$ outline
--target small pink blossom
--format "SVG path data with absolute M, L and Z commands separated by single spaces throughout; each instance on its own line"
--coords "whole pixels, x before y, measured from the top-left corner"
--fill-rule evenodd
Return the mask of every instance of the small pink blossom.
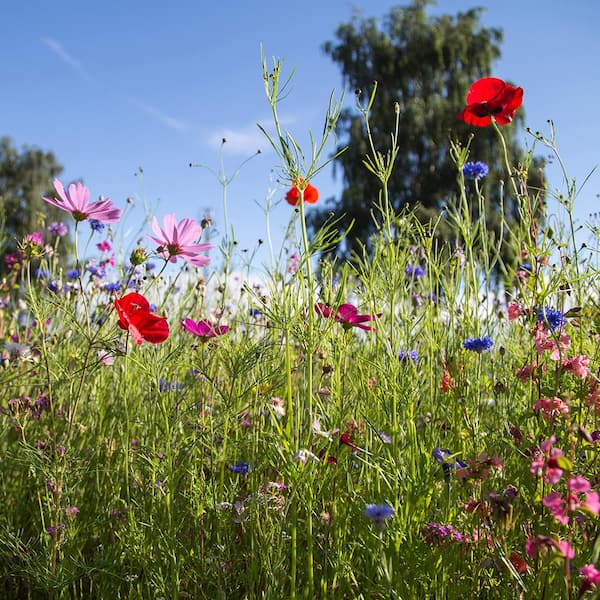
M 41 233 L 42 232 L 32 232 L 34 233 L 27 234 L 26 239 L 27 242 L 32 245 L 39 246 L 43 246 L 44 244 L 43 237 Z
M 569 406 L 564 403 L 560 398 L 556 397 L 552 398 L 543 398 L 534 403 L 533 408 L 536 411 L 540 411 L 546 421 L 548 421 L 555 417 L 561 416 L 564 417 L 568 416 L 569 412 Z
M 560 359 L 564 354 L 564 351 L 570 346 L 571 342 L 570 336 L 564 332 L 554 333 L 546 329 L 543 325 L 543 323 L 537 323 L 534 334 L 534 342 L 538 354 L 541 354 L 546 351 L 551 350 L 550 358 L 555 361 Z
M 564 456 L 564 452 L 558 448 L 552 448 L 557 439 L 553 436 L 540 444 L 540 450 L 533 451 L 533 459 L 529 470 L 537 477 L 543 476 L 546 483 L 553 484 L 557 483 L 562 476 L 563 471 L 558 464 L 558 458 Z
M 569 372 L 582 379 L 586 378 L 589 374 L 589 365 L 592 359 L 580 354 L 576 356 L 562 361 L 562 369 L 567 372 Z
M 577 475 L 569 479 L 567 483 L 568 493 L 567 503 L 570 511 L 574 512 L 582 507 L 587 511 L 595 515 L 600 514 L 600 498 L 597 492 L 591 491 L 591 484 L 584 477 Z
M 560 522 L 561 524 L 566 525 L 569 523 L 569 518 L 565 511 L 565 501 L 559 492 L 553 492 L 542 498 L 542 504 L 551 511 L 556 521 Z
M 526 382 L 530 380 L 537 380 L 536 375 L 546 373 L 547 369 L 545 364 L 540 364 L 537 362 L 525 365 L 522 369 L 516 369 L 515 374 L 520 381 Z M 535 372 L 539 370 L 540 374 Z
M 97 244 L 97 248 L 102 252 L 109 252 L 112 250 L 112 246 L 108 240 L 105 240 Z
M 193 219 L 183 219 L 177 224 L 175 214 L 169 214 L 164 217 L 163 221 L 164 229 L 160 228 L 157 218 L 153 217 L 152 228 L 155 236 L 147 236 L 158 244 L 157 252 L 166 260 L 175 263 L 179 256 L 193 266 L 202 267 L 210 263 L 210 257 L 199 253 L 209 250 L 212 246 L 206 243 L 202 244 L 196 243 L 202 234 L 202 227 Z
M 56 207 L 71 213 L 73 217 L 76 221 L 82 221 L 88 218 L 107 223 L 114 223 L 120 220 L 122 210 L 115 208 L 110 198 L 91 203 L 89 202 L 90 194 L 89 189 L 79 182 L 70 185 L 67 192 L 65 191 L 62 183 L 56 178 L 53 183 L 56 191 L 60 199 L 43 197 L 43 200 Z
M 591 589 L 595 589 L 600 581 L 600 571 L 597 570 L 593 564 L 588 564 L 581 568 L 579 572 L 584 579 L 580 587 L 579 594 L 582 595 L 587 591 Z
M 565 540 L 560 540 L 558 543 L 558 552 L 560 556 L 566 559 L 573 559 L 575 556 L 575 552 L 571 545 Z
M 593 406 L 595 414 L 600 414 L 600 386 L 594 381 L 591 386 L 590 391 L 586 398 L 586 404 L 589 406 Z
M 556 539 L 551 537 L 538 535 L 534 538 L 531 537 L 527 539 L 526 546 L 526 552 L 528 556 L 535 559 L 537 556 L 540 549 L 547 550 L 554 550 L 560 558 L 571 559 L 575 557 L 575 553 L 573 549 L 567 541 Z
M 509 321 L 517 320 L 516 319 L 523 314 L 522 307 L 518 303 L 514 302 L 508 302 L 508 317 Z

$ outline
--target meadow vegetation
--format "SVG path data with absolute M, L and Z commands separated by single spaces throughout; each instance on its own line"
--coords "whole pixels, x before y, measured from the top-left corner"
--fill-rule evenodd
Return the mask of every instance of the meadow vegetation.
M 597 448 L 600 438 L 599 334 L 597 228 L 576 231 L 572 209 L 580 187 L 565 172 L 560 193 L 527 187 L 529 165 L 536 145 L 560 161 L 554 134 L 531 133 L 532 149 L 523 164 L 512 164 L 507 150 L 501 197 L 518 203 L 520 220 L 500 228 L 488 229 L 482 188 L 487 166 L 457 141 L 450 146 L 458 185 L 437 218 L 424 226 L 410 211 L 395 214 L 388 201 L 388 182 L 395 165 L 395 123 L 390 123 L 389 147 L 371 149 L 364 159 L 380 197 L 371 212 L 376 231 L 369 246 L 345 262 L 325 258 L 343 235 L 333 217 L 309 240 L 305 214 L 318 199 L 318 177 L 326 162 L 341 103 L 333 97 L 324 117 L 323 136 L 304 149 L 280 125 L 277 107 L 287 82 L 277 62 L 264 66 L 264 82 L 276 132 L 268 139 L 280 159 L 283 201 L 266 209 L 291 212 L 288 234 L 281 250 L 266 239 L 270 260 L 258 277 L 246 278 L 234 240 L 236 214 L 225 215 L 220 247 L 209 248 L 210 222 L 159 214 L 130 256 L 123 258 L 112 226 L 127 216 L 107 198 L 94 203 L 82 183 L 65 188 L 58 180 L 48 202 L 67 213 L 63 223 L 50 222 L 20 241 L 19 249 L 4 259 L 11 269 L 2 284 L 0 334 L 4 342 L 0 367 L 0 596 L 10 598 L 574 598 L 593 595 L 600 578 L 597 515 L 600 510 Z M 521 105 L 522 90 L 490 77 L 473 84 L 459 118 L 472 125 L 474 137 L 482 127 L 494 128 L 503 148 L 503 129 Z M 74 241 L 74 256 L 60 256 L 68 225 Z M 450 224 L 458 233 L 450 242 L 436 236 L 436 229 Z M 504 264 L 503 245 L 511 245 L 520 263 Z M 373 96 L 360 108 L 368 125 Z M 546 202 L 553 208 L 540 221 Z

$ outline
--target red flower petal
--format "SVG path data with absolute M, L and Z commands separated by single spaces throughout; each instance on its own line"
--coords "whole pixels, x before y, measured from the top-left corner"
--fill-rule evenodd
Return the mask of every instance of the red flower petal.
M 147 300 L 140 294 L 133 292 L 121 298 L 115 297 L 114 303 L 119 319 L 119 327 L 129 331 L 136 344 L 140 345 L 145 340 L 155 344 L 165 341 L 169 335 L 169 328 L 167 319 L 154 314 L 150 312 L 150 306 Z
M 507 85 L 504 81 L 498 78 L 490 77 L 486 77 L 478 80 L 471 85 L 466 97 L 466 101 L 467 105 L 485 102 L 489 102 L 501 95 Z

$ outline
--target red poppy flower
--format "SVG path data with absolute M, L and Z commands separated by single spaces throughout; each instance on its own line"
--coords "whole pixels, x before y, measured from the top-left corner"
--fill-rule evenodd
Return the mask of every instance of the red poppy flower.
M 515 87 L 497 78 L 489 77 L 480 79 L 472 84 L 466 97 L 466 107 L 457 115 L 458 119 L 475 126 L 484 127 L 490 125 L 492 118 L 500 125 L 505 125 L 511 123 L 517 109 L 522 105 L 523 91 L 522 87 Z
M 319 193 L 317 189 L 312 184 L 308 183 L 304 191 L 304 202 L 309 204 L 313 204 L 317 202 L 319 198 Z M 292 182 L 292 186 L 286 194 L 285 198 L 288 203 L 293 206 L 297 206 L 300 201 L 300 193 L 297 187 L 296 182 Z
M 137 345 L 141 345 L 144 340 L 154 344 L 160 343 L 166 340 L 169 335 L 169 326 L 166 318 L 156 315 L 150 311 L 150 306 L 147 300 L 140 294 L 134 292 L 120 298 L 116 296 L 114 302 L 119 319 L 118 325 L 121 329 L 128 330 Z

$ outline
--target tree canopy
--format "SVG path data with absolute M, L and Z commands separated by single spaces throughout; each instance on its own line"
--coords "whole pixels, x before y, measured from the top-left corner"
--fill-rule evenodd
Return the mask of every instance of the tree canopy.
M 26 235 L 43 229 L 45 223 L 64 220 L 65 212 L 51 206 L 42 200 L 42 195 L 55 195 L 52 186 L 52 180 L 62 172 L 63 168 L 52 152 L 42 150 L 38 148 L 25 146 L 20 150 L 14 147 L 9 137 L 2 137 L 0 141 L 0 221 L 3 231 L 0 230 L 0 254 L 3 256 L 16 250 L 18 241 L 23 239 Z M 3 260 L 0 265 L 0 273 L 6 272 L 6 265 Z
M 498 180 L 507 178 L 501 161 L 502 149 L 493 127 L 475 128 L 458 121 L 456 115 L 463 108 L 468 87 L 477 79 L 491 75 L 493 61 L 500 58 L 501 29 L 483 27 L 480 19 L 483 8 L 475 8 L 455 15 L 427 16 L 428 0 L 416 0 L 410 5 L 393 7 L 380 25 L 376 19 L 357 16 L 338 27 L 335 41 L 326 42 L 323 49 L 341 69 L 345 83 L 364 101 L 377 80 L 377 91 L 370 115 L 370 128 L 375 148 L 386 150 L 390 145 L 390 135 L 394 127 L 396 105 L 399 110 L 398 152 L 393 173 L 389 182 L 390 203 L 396 213 L 405 207 L 413 208 L 424 223 L 437 215 L 445 204 L 456 195 L 457 170 L 450 157 L 450 139 L 470 144 L 470 160 L 486 162 L 489 167 L 489 176 L 484 179 L 487 218 L 491 228 L 499 226 Z M 360 243 L 366 244 L 377 227 L 370 213 L 378 199 L 378 181 L 363 165 L 369 146 L 363 115 L 355 109 L 344 109 L 338 124 L 338 134 L 342 142 L 338 150 L 347 144 L 348 148 L 335 160 L 336 173 L 341 171 L 344 187 L 339 203 L 332 199 L 310 214 L 310 226 L 317 230 L 333 210 L 343 226 L 354 224 L 349 234 L 335 249 L 340 256 L 349 257 Z M 517 140 L 518 125 L 523 123 L 523 112 L 520 108 L 513 123 L 502 128 L 513 162 L 518 163 L 525 155 Z M 505 199 L 504 206 L 505 217 L 509 223 L 518 221 L 516 202 Z M 451 240 L 453 231 L 442 228 L 442 234 Z

